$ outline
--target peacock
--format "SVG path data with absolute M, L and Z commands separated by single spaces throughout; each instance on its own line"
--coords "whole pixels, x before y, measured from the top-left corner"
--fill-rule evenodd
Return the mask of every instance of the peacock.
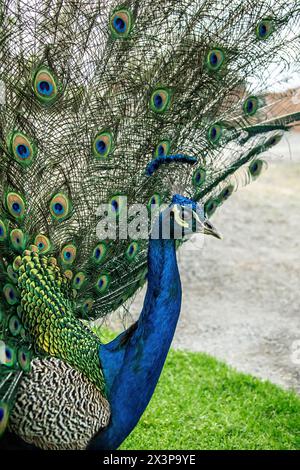
M 291 89 L 290 78 L 298 73 L 300 53 L 300 6 L 298 0 L 126 0 L 2 0 L 0 4 L 0 202 L 0 278 L 1 286 L 0 321 L 0 431 L 2 448 L 58 449 L 116 449 L 136 426 L 155 389 L 173 337 L 180 312 L 181 287 L 175 252 L 196 233 L 222 238 L 210 219 L 237 188 L 257 178 L 267 165 L 264 157 L 300 119 L 300 113 L 293 111 L 282 96 L 267 91 L 279 85 Z M 91 321 L 102 319 L 127 303 L 146 282 L 147 290 L 139 319 L 108 344 L 102 343 L 91 327 Z

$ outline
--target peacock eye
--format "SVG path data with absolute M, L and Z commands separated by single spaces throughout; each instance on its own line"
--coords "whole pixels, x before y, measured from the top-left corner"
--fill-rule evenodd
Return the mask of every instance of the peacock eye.
M 77 251 L 77 250 L 76 246 L 72 244 L 68 244 L 62 249 L 60 254 L 61 262 L 68 265 L 73 263 L 76 257 Z
M 24 250 L 26 245 L 26 237 L 22 230 L 18 229 L 13 229 L 10 233 L 10 242 L 13 248 L 14 249 L 18 251 L 19 250 Z
M 95 286 L 97 291 L 102 294 L 103 293 L 105 293 L 108 288 L 110 281 L 110 276 L 107 274 L 102 274 L 98 279 Z
M 218 199 L 220 202 L 221 203 L 228 199 L 232 194 L 234 190 L 234 185 L 231 184 L 229 185 L 223 189 L 221 193 L 219 194 Z
M 91 297 L 90 299 L 86 299 L 83 303 L 81 309 L 84 314 L 86 314 L 91 311 L 94 303 L 94 301 Z
M 10 148 L 10 152 L 13 156 L 17 162 L 23 166 L 27 166 L 31 164 L 36 154 L 36 148 L 34 144 L 30 141 L 28 137 L 21 133 L 16 132 L 11 135 L 9 146 Z
M 214 49 L 210 51 L 209 52 L 207 56 L 207 64 L 208 68 L 212 71 L 216 71 L 220 69 L 222 66 L 224 62 L 225 58 L 224 52 L 220 49 Z
M 214 145 L 217 145 L 220 141 L 222 137 L 223 133 L 223 128 L 221 124 L 217 123 L 215 123 L 208 129 L 208 133 L 207 135 L 209 142 L 210 142 Z
M 107 250 L 105 243 L 100 243 L 94 248 L 92 256 L 93 261 L 97 264 L 99 264 L 104 260 Z
M 125 253 L 125 255 L 128 261 L 133 261 L 137 254 L 139 250 L 139 245 L 138 243 L 134 241 L 128 247 Z
M 2 242 L 6 240 L 7 236 L 7 228 L 6 221 L 2 219 L 0 219 L 0 242 Z
M 71 210 L 71 206 L 69 198 L 64 194 L 63 193 L 59 193 L 55 195 L 54 195 L 50 203 L 50 212 L 53 218 L 59 221 L 63 220 L 70 215 Z
M 206 179 L 206 170 L 203 168 L 197 168 L 194 173 L 193 176 L 193 185 L 197 187 L 199 187 L 203 185 Z
M 116 195 L 111 198 L 109 203 L 110 207 L 110 213 L 118 217 L 126 206 L 127 200 L 126 196 L 120 195 Z
M 2 364 L 8 367 L 12 367 L 15 365 L 16 357 L 16 353 L 15 348 L 9 345 L 2 342 L 0 353 L 1 363 Z M 1 405 L 1 401 L 0 403 Z
M 19 366 L 24 372 L 28 372 L 30 370 L 31 362 L 31 352 L 26 349 L 22 347 L 22 348 L 19 349 L 17 354 Z
M 259 40 L 265 40 L 269 38 L 274 31 L 275 29 L 274 21 L 271 19 L 263 19 L 257 24 L 256 29 L 256 35 Z
M 126 9 L 122 9 L 115 11 L 112 15 L 110 19 L 110 28 L 113 38 L 118 39 L 123 39 L 128 37 L 131 31 L 132 27 L 132 15 L 130 11 Z
M 58 90 L 57 81 L 53 73 L 49 68 L 45 67 L 41 67 L 33 76 L 33 89 L 35 94 L 37 98 L 42 104 L 49 105 L 53 103 L 56 99 L 58 95 Z
M 20 332 L 22 326 L 17 316 L 13 315 L 10 319 L 8 324 L 10 333 L 14 336 L 17 336 Z
M 155 149 L 154 154 L 155 157 L 162 157 L 168 155 L 168 154 L 170 150 L 170 141 L 166 140 L 159 142 Z
M 8 265 L 7 269 L 7 273 L 10 279 L 11 280 L 16 284 L 18 281 L 18 276 L 16 272 L 15 273 L 12 265 Z
M 51 248 L 51 244 L 49 239 L 44 235 L 40 234 L 39 234 L 35 237 L 34 242 L 34 244 L 37 246 L 40 253 L 44 253 L 44 254 L 49 252 Z
M 112 134 L 108 131 L 104 131 L 97 134 L 94 140 L 92 147 L 93 153 L 96 158 L 106 158 L 112 152 L 113 142 Z
M 264 163 L 265 163 L 263 160 L 259 159 L 254 159 L 249 166 L 248 170 L 250 175 L 253 179 L 257 178 L 261 173 L 263 171 Z
M 204 211 L 207 217 L 210 217 L 216 210 L 219 204 L 219 202 L 215 199 L 211 199 L 206 202 L 204 207 Z
M 171 91 L 163 88 L 161 88 L 153 91 L 150 100 L 150 106 L 152 110 L 156 113 L 163 113 L 167 111 L 169 107 L 171 99 Z
M 8 192 L 6 196 L 6 205 L 7 209 L 11 216 L 13 216 L 15 219 L 20 220 L 24 217 L 25 214 L 26 204 L 24 199 L 20 194 L 12 192 Z
M 259 101 L 257 97 L 255 96 L 250 96 L 244 101 L 243 106 L 243 110 L 245 115 L 251 116 L 255 115 L 259 107 Z
M 267 148 L 268 147 L 272 147 L 276 145 L 282 140 L 283 134 L 280 134 L 276 135 L 267 140 L 265 144 Z
M 81 272 L 78 272 L 74 277 L 73 281 L 73 285 L 74 289 L 79 290 L 83 285 L 85 283 L 86 277 L 85 273 Z

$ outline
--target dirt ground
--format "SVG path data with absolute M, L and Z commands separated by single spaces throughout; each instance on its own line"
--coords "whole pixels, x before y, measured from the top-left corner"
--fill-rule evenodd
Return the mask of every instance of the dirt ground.
M 183 288 L 183 302 L 181 316 L 173 344 L 175 348 L 206 352 L 232 365 L 237 369 L 271 381 L 287 388 L 292 388 L 300 392 L 300 134 L 293 133 L 286 138 L 273 150 L 268 169 L 257 181 L 234 194 L 213 217 L 212 221 L 222 233 L 223 241 L 206 237 L 203 248 L 191 250 L 187 243 L 178 254 Z M 144 292 L 137 297 L 131 309 L 134 318 L 140 310 Z

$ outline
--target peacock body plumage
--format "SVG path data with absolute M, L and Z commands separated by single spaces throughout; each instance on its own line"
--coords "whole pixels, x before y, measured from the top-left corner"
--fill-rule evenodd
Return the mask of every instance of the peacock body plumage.
M 172 339 L 180 310 L 181 291 L 175 251 L 184 240 L 175 240 L 174 234 L 178 228 L 184 236 L 196 231 L 219 236 L 208 220 L 239 186 L 257 178 L 266 165 L 261 156 L 279 142 L 283 134 L 299 121 L 300 114 L 289 111 L 284 100 L 267 94 L 267 89 L 281 80 L 284 72 L 296 72 L 299 61 L 299 34 L 300 12 L 298 1 L 238 0 L 219 2 L 210 0 L 78 1 L 8 0 L 0 3 L 0 83 L 5 99 L 0 105 L 0 201 L 0 276 L 2 295 L 0 317 L 0 435 L 7 429 L 28 443 L 43 448 L 116 448 L 134 427 L 152 395 Z M 125 303 L 148 279 L 148 289 L 139 322 L 107 346 L 103 346 L 86 322 L 104 317 Z M 99 224 L 109 214 L 119 236 L 99 236 Z M 170 239 L 164 240 L 161 234 L 166 215 L 172 215 L 174 225 Z M 146 237 L 139 237 L 145 218 L 138 217 L 142 207 L 154 216 L 154 224 L 145 224 Z M 189 206 L 190 219 L 179 211 Z M 129 210 L 135 204 L 140 204 L 137 212 Z M 134 237 L 130 236 L 130 226 L 136 228 Z M 98 212 L 105 203 L 106 213 Z

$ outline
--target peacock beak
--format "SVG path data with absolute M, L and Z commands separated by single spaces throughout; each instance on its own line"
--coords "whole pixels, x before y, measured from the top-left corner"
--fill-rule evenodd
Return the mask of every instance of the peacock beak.
M 211 223 L 210 221 L 206 220 L 203 225 L 204 225 L 204 228 L 203 233 L 207 235 L 210 235 L 216 238 L 221 239 L 222 239 L 222 236 L 217 230 Z
M 222 239 L 222 236 L 208 219 L 206 219 L 203 221 L 201 221 L 197 213 L 194 210 L 193 214 L 196 221 L 197 232 L 212 236 L 219 239 Z

